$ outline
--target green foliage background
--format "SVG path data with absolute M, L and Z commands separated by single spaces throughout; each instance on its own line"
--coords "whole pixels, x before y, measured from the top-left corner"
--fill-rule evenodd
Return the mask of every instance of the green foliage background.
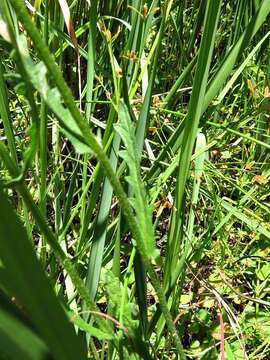
M 163 0 L 58 0 L 2 0 L 0 6 L 0 359 L 230 359 L 270 359 L 269 285 L 270 265 L 269 188 L 270 110 L 269 0 L 187 0 L 183 1 Z

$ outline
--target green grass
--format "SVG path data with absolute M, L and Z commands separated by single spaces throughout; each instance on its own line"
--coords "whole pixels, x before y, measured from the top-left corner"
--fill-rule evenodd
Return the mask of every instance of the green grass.
M 38 1 L 2 0 L 0 4 L 0 268 L 0 359 L 205 359 L 269 359 L 269 310 L 270 199 L 269 186 L 270 110 L 269 0 L 207 1 L 108 0 Z

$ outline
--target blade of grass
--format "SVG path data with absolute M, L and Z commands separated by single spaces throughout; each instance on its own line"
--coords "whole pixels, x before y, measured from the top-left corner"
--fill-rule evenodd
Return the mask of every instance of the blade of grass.
M 100 207 L 95 222 L 96 220 L 95 228 L 93 234 L 93 241 L 90 254 L 88 266 L 88 271 L 86 281 L 87 286 L 89 289 L 89 293 L 92 299 L 94 299 L 97 291 L 101 268 L 102 264 L 103 254 L 105 242 L 107 231 L 107 225 L 113 190 L 108 178 L 105 178 L 100 203 Z M 115 134 L 109 159 L 112 166 L 114 170 L 116 169 L 120 144 L 120 137 Z
M 13 159 L 13 160 L 17 162 L 17 155 L 16 151 L 15 140 L 12 126 L 11 117 L 8 104 L 8 95 L 6 86 L 3 75 L 4 71 L 2 62 L 0 62 L 0 113 L 8 143 L 9 150 Z
M 197 133 L 203 105 L 203 101 L 206 90 L 208 76 L 214 45 L 215 37 L 221 4 L 221 1 L 209 1 L 207 7 L 205 18 L 204 31 L 198 57 L 198 61 L 194 81 L 187 118 L 185 122 L 185 127 L 183 137 L 183 141 L 179 163 L 179 167 L 176 190 L 175 203 L 174 205 L 175 209 L 172 214 L 167 247 L 168 247 L 166 262 L 165 282 L 169 284 L 172 269 L 176 269 L 181 243 L 181 232 L 184 202 L 185 187 L 189 172 L 191 159 L 194 143 Z
M 24 229 L 2 189 L 0 187 L 0 211 L 1 215 L 0 232 L 0 255 L 4 268 L 5 273 L 9 280 L 10 292 L 17 300 L 24 307 L 43 336 L 51 351 L 57 359 L 73 359 L 78 356 L 83 359 L 86 358 L 82 345 L 76 335 L 74 330 L 68 321 L 39 264 L 31 244 Z M 5 241 L 8 236 L 12 241 Z M 50 324 L 54 324 L 53 328 Z
M 7 357 L 8 359 L 15 360 L 19 359 L 26 360 L 41 360 L 50 356 L 46 345 L 23 320 L 19 313 L 19 310 L 15 308 L 14 303 L 13 305 L 5 295 L 0 293 L 0 338 L 1 356 Z
M 203 113 L 217 94 L 220 88 L 224 83 L 231 72 L 237 61 L 237 60 L 252 39 L 258 31 L 266 19 L 270 11 L 270 4 L 268 0 L 262 0 L 260 7 L 238 40 L 234 45 L 220 66 L 217 72 L 214 76 L 209 85 L 207 91 L 202 108 L 202 113 Z

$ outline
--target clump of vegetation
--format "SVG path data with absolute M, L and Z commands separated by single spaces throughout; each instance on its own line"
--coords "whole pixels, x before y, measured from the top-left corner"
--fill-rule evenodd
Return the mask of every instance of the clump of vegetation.
M 0 215 L 0 359 L 73 359 L 270 359 L 269 285 L 270 227 L 269 185 L 270 112 L 269 0 L 238 1 L 100 0 L 1 0 L 0 5 Z

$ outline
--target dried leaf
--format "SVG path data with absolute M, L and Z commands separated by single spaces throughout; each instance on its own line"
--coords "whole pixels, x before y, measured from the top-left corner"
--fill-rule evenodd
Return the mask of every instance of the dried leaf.
M 269 98 L 270 97 L 270 93 L 269 88 L 267 85 L 264 90 L 264 96 L 265 98 Z
M 154 95 L 152 98 L 153 105 L 156 107 L 160 107 L 161 106 L 161 102 L 159 96 L 158 95 Z
M 157 131 L 157 127 L 149 127 L 148 130 L 151 135 L 154 135 Z
M 66 0 L 58 0 L 60 6 L 63 14 L 64 19 L 67 29 L 69 35 L 71 39 L 71 41 L 76 51 L 77 53 L 78 51 L 78 44 L 76 35 L 74 29 L 73 20 L 72 20 L 70 12 L 69 7 Z
M 255 175 L 252 179 L 252 181 L 251 179 L 252 184 L 263 185 L 265 185 L 268 181 L 267 177 L 263 175 Z
M 253 83 L 252 80 L 248 79 L 247 82 L 248 87 L 250 96 L 253 96 L 254 92 L 255 94 L 256 87 Z

